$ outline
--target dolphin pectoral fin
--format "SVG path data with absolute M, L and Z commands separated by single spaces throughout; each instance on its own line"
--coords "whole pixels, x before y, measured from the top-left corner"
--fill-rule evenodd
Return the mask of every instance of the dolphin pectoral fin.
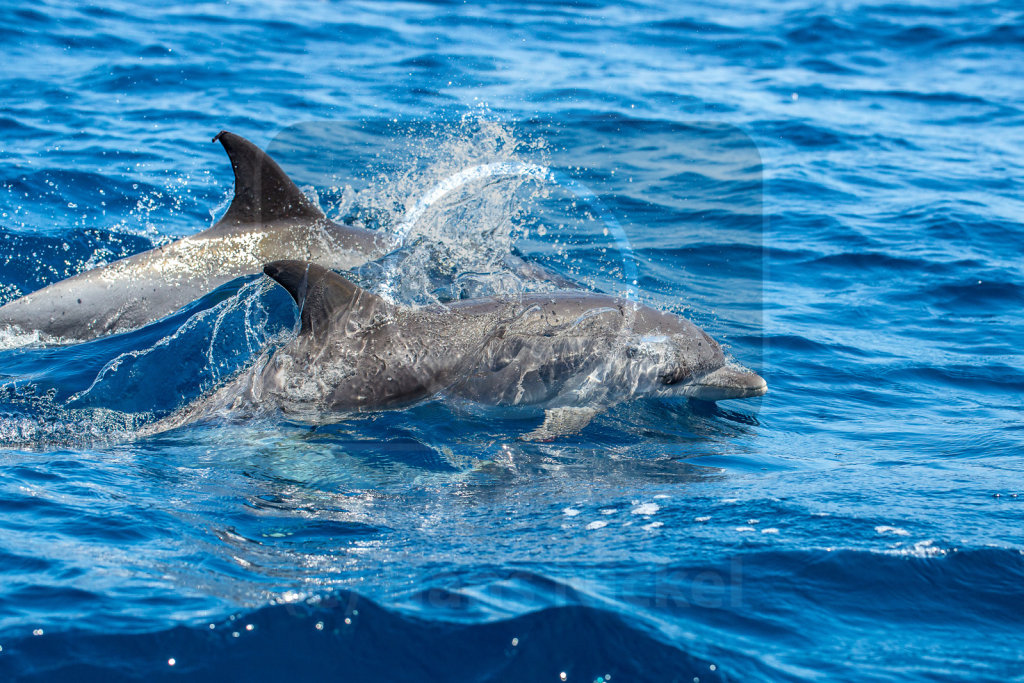
M 264 272 L 289 292 L 301 310 L 301 325 L 300 334 L 319 334 L 326 331 L 337 313 L 347 309 L 349 319 L 364 318 L 369 319 L 378 311 L 386 310 L 390 305 L 379 297 L 361 288 L 337 274 L 314 263 L 295 260 L 282 260 L 269 263 L 264 266 Z
M 559 437 L 575 433 L 586 427 L 598 413 L 597 409 L 590 407 L 582 407 L 567 406 L 549 409 L 545 411 L 545 417 L 542 425 L 520 438 L 525 441 L 551 441 Z
M 233 199 L 228 209 L 215 227 L 229 227 L 242 224 L 261 224 L 284 219 L 307 220 L 311 222 L 324 219 L 325 215 L 302 192 L 274 160 L 261 149 L 241 136 L 222 130 L 213 140 L 221 143 L 228 155 L 234 172 L 235 190 Z

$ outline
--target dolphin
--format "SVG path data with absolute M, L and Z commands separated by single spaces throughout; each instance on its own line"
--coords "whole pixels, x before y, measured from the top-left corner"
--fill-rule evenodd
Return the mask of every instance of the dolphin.
M 225 214 L 211 227 L 202 232 L 85 272 L 50 285 L 0 307 L 0 328 L 45 344 L 73 343 L 136 329 L 164 317 L 239 276 L 259 273 L 265 262 L 284 259 L 304 259 L 321 263 L 334 270 L 350 270 L 385 255 L 400 245 L 402 236 L 388 235 L 356 226 L 335 223 L 313 204 L 269 155 L 245 138 L 223 130 L 212 139 L 222 143 L 234 171 L 234 196 Z M 509 252 L 504 258 L 504 265 L 524 279 L 545 282 L 559 288 L 578 288 L 579 284 Z
M 523 437 L 529 440 L 548 440 L 578 431 L 605 407 L 640 396 L 679 396 L 711 401 L 760 396 L 768 390 L 764 378 L 727 360 L 718 342 L 685 318 L 631 301 L 601 294 L 573 291 L 524 294 L 511 300 L 480 298 L 409 309 L 395 305 L 315 263 L 284 259 L 265 265 L 264 272 L 289 292 L 301 311 L 298 335 L 211 396 L 207 404 L 179 416 L 164 428 L 214 416 L 255 414 L 272 406 L 295 420 L 320 423 L 340 414 L 398 408 L 439 394 L 487 405 L 543 409 L 544 424 Z
M 310 201 L 272 158 L 245 138 L 223 130 L 212 139 L 223 144 L 234 172 L 234 196 L 226 212 L 213 226 L 197 234 L 99 267 L 50 285 L 0 307 L 0 328 L 38 336 L 42 342 L 59 343 L 76 342 L 139 328 L 169 314 L 239 276 L 258 273 L 266 262 L 278 259 L 301 258 L 316 260 L 338 270 L 349 270 L 386 253 L 392 244 L 377 232 L 332 222 Z

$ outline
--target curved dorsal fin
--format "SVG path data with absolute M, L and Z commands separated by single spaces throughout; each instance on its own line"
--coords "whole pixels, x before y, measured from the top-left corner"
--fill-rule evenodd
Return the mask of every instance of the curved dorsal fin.
M 220 141 L 228 155 L 234 171 L 235 183 L 234 197 L 227 211 L 218 223 L 235 224 L 259 224 L 285 219 L 306 219 L 312 221 L 323 219 L 324 215 L 301 191 L 273 159 L 258 147 L 241 136 L 222 130 L 212 141 Z
M 279 260 L 264 265 L 264 273 L 273 279 L 291 294 L 301 311 L 301 325 L 300 334 L 320 335 L 326 332 L 339 312 L 346 311 L 348 321 L 369 321 L 377 311 L 385 309 L 388 305 L 383 299 L 361 288 L 337 274 L 314 263 L 296 260 Z

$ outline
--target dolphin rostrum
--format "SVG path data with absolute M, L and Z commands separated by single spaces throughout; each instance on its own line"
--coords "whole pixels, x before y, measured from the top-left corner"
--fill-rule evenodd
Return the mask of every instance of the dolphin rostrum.
M 319 265 L 295 260 L 270 262 L 263 271 L 286 289 L 301 309 L 299 335 L 213 395 L 201 409 L 189 411 L 163 428 L 216 415 L 254 413 L 270 405 L 299 420 L 320 422 L 334 414 L 399 407 L 439 394 L 493 406 L 530 406 L 544 411 L 544 423 L 524 438 L 546 440 L 582 429 L 601 409 L 636 396 L 682 396 L 709 401 L 760 396 L 766 392 L 766 383 L 759 375 L 728 362 L 719 344 L 702 330 L 682 317 L 612 296 L 572 291 L 526 294 L 509 302 L 485 297 L 411 309 L 397 306 Z
M 268 260 L 305 257 L 345 271 L 384 254 L 391 245 L 375 231 L 334 223 L 303 194 L 277 163 L 260 148 L 238 135 L 223 130 L 213 139 L 220 142 L 229 156 L 235 179 L 234 197 L 224 216 L 207 230 L 62 280 L 0 307 L 0 328 L 39 336 L 41 342 L 75 342 L 138 328 L 165 316 L 239 276 L 257 273 Z

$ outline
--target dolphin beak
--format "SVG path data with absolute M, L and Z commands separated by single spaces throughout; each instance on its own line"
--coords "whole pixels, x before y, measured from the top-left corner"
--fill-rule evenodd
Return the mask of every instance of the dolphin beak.
M 740 398 L 746 398 L 764 395 L 767 390 L 767 384 L 761 376 L 745 368 L 734 366 L 724 366 L 686 385 L 684 393 L 689 397 L 705 401 L 715 401 Z

